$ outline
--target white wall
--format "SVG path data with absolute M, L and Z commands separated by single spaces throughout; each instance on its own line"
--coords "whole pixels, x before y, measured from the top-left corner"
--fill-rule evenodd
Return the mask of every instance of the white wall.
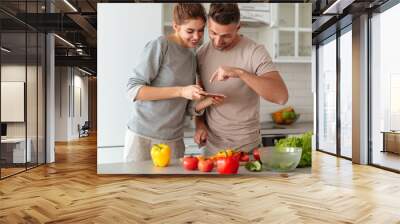
M 295 109 L 296 113 L 300 113 L 300 117 L 298 122 L 307 121 L 313 121 L 313 99 L 314 97 L 312 91 L 312 78 L 311 63 L 280 63 L 276 65 L 279 70 L 281 75 L 287 86 L 289 93 L 289 100 L 285 106 L 277 105 L 261 99 L 260 108 L 260 121 L 263 122 L 268 121 L 272 121 L 270 114 L 275 111 L 287 106 L 291 106 Z
M 44 83 L 43 81 L 44 75 L 40 66 L 34 66 L 14 63 L 12 64 L 3 64 L 1 67 L 2 82 L 24 82 L 26 86 L 26 108 L 24 104 L 22 107 L 17 108 L 3 107 L 1 108 L 2 112 L 20 113 L 24 114 L 25 111 L 27 118 L 21 122 L 7 122 L 7 137 L 11 138 L 15 137 L 19 138 L 27 136 L 30 141 L 31 155 L 34 161 L 36 162 L 37 153 L 39 153 L 39 162 L 44 163 L 44 133 L 45 135 L 44 126 L 45 125 L 44 118 Z M 7 97 L 7 95 L 2 95 L 2 98 Z M 2 89 L 2 94 L 4 94 L 4 89 Z M 21 111 L 14 111 L 16 110 L 23 110 Z
M 36 66 L 29 66 L 14 64 L 9 64 L 7 65 L 2 65 L 1 68 L 2 81 L 9 81 L 14 82 L 14 81 L 27 83 L 25 79 L 26 73 L 27 72 L 29 87 L 31 88 L 27 88 L 27 107 L 28 105 L 27 114 L 27 122 L 7 122 L 8 123 L 7 132 L 8 137 L 25 137 L 25 127 L 27 123 L 28 127 L 28 138 L 31 133 L 36 133 L 36 122 L 37 118 L 36 111 L 37 104 L 36 91 L 36 81 L 33 77 L 33 75 L 36 79 Z M 2 110 L 7 110 L 7 108 L 2 108 Z
M 97 144 L 98 148 L 97 152 L 98 163 L 122 162 L 122 152 L 126 127 L 127 122 L 129 118 L 130 105 L 126 95 L 126 85 L 129 73 L 133 72 L 133 67 L 141 52 L 145 44 L 149 41 L 156 38 L 162 34 L 162 9 L 161 4 L 152 4 L 138 3 L 134 4 L 114 3 L 101 3 L 96 6 L 98 6 L 97 23 L 98 51 L 97 66 L 98 72 L 97 78 L 98 82 L 97 105 L 98 117 Z
M 78 128 L 78 124 L 83 125 L 84 122 L 88 120 L 88 77 L 75 68 L 69 67 L 56 67 L 55 87 L 55 141 L 67 141 L 79 138 Z M 82 113 L 79 113 L 79 109 L 75 106 L 80 104 L 82 107 Z M 79 101 L 77 89 L 80 89 L 80 97 L 81 103 L 77 102 Z
M 68 141 L 68 132 L 67 128 L 68 128 L 67 122 L 68 114 L 68 97 L 69 99 L 68 92 L 68 88 L 69 82 L 68 75 L 68 67 L 56 67 L 55 70 L 55 127 L 55 141 Z
M 79 71 L 79 70 L 75 69 L 74 72 L 74 83 L 73 81 L 74 89 L 74 93 L 73 91 L 74 96 L 72 98 L 74 99 L 73 106 L 74 104 L 72 116 L 73 119 L 71 120 L 72 124 L 71 134 L 72 138 L 77 138 L 79 137 L 78 128 L 78 123 L 81 127 L 83 125 L 85 121 L 88 121 L 88 76 L 81 76 L 84 74 Z M 77 91 L 80 90 L 80 93 Z

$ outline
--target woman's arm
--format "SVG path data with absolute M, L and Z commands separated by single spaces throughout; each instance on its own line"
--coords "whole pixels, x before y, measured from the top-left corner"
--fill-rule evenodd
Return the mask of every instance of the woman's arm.
M 137 95 L 135 100 L 144 100 L 142 101 L 149 100 L 160 100 L 180 97 L 181 93 L 181 88 L 183 87 L 158 87 L 146 86 L 142 86 L 138 91 Z
M 197 100 L 202 99 L 202 94 L 204 93 L 201 87 L 196 85 L 189 85 L 191 86 L 179 87 L 161 87 L 143 86 L 139 89 L 135 99 L 144 101 L 147 100 L 160 100 L 176 98 L 181 97 L 192 100 Z

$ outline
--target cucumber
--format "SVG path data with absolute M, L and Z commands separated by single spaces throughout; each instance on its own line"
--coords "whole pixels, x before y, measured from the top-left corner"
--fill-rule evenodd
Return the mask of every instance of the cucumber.
M 245 168 L 250 171 L 253 172 L 257 172 L 261 171 L 262 166 L 260 162 L 257 160 L 255 161 L 251 161 L 247 163 L 246 162 Z

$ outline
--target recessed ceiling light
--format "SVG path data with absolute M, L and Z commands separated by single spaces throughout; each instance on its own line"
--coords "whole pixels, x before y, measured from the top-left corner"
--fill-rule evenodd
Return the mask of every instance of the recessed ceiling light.
M 78 71 L 79 70 L 84 73 L 90 75 L 88 76 L 92 76 L 92 74 L 87 71 L 82 69 L 78 67 Z
M 1 47 L 1 51 L 3 51 L 7 53 L 10 53 L 12 51 L 4 47 Z
M 56 34 L 53 35 L 68 45 L 74 48 L 75 48 L 75 45 L 74 45 L 70 42 L 60 36 Z
M 78 12 L 78 10 L 69 2 L 67 1 L 69 0 L 64 0 L 64 1 L 73 11 Z
M 327 8 L 322 14 L 342 14 L 344 9 L 354 2 L 356 0 L 337 0 Z

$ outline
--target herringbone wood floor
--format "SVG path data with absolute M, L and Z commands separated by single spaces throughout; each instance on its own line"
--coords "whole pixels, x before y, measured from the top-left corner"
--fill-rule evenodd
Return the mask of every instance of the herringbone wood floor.
M 0 181 L 0 223 L 152 223 L 323 223 L 400 223 L 400 175 L 367 166 L 352 165 L 349 161 L 340 159 L 318 152 L 314 153 L 312 173 L 285 177 L 166 177 L 124 176 L 97 176 L 96 171 L 96 139 L 92 137 L 65 144 L 57 144 L 56 163 L 40 167 L 7 179 Z

